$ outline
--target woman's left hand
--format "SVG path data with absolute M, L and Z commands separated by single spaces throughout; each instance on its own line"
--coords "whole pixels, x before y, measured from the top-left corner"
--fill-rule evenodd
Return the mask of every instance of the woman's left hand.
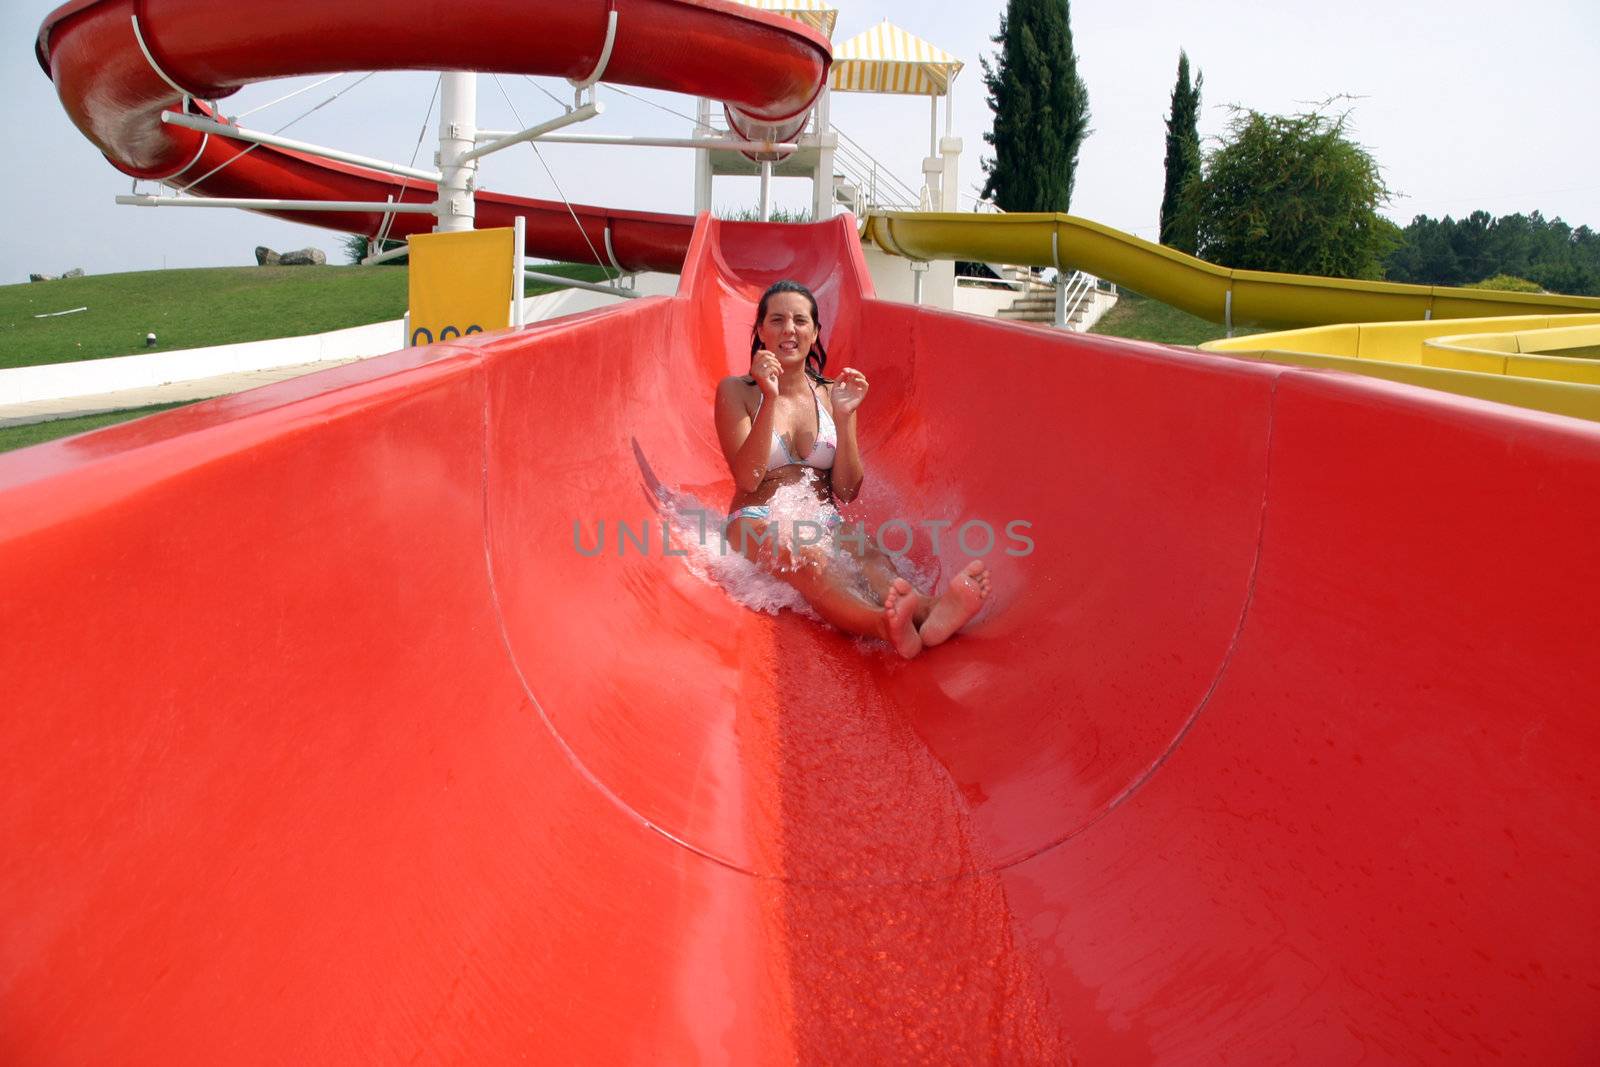
M 860 371 L 853 368 L 846 368 L 840 375 L 832 389 L 831 393 L 834 409 L 837 414 L 853 415 L 861 405 L 868 391 L 868 381 Z

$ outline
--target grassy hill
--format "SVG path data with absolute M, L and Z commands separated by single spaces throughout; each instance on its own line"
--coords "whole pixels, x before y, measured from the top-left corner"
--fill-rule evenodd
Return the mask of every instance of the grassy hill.
M 1205 320 L 1129 290 L 1121 289 L 1118 304 L 1103 316 L 1091 331 L 1092 333 L 1172 344 L 1193 346 L 1226 336 L 1226 330 L 1222 325 Z M 1235 329 L 1235 336 L 1261 332 L 1257 329 Z
M 252 267 L 173 270 L 104 275 L 0 287 L 0 369 L 311 334 L 400 318 L 407 307 L 407 270 L 404 266 L 382 267 L 325 266 L 321 267 Z M 597 265 L 540 265 L 541 271 L 592 281 L 604 276 Z M 528 284 L 528 295 L 549 291 L 549 286 Z M 156 333 L 158 346 L 147 350 L 144 336 Z M 88 310 L 58 316 L 34 317 L 81 307 Z

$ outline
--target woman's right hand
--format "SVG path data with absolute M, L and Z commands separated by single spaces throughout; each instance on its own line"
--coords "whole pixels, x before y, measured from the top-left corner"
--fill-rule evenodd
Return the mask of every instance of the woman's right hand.
M 779 392 L 778 378 L 781 367 L 777 356 L 769 350 L 760 349 L 752 357 L 750 373 L 766 399 L 776 398 Z

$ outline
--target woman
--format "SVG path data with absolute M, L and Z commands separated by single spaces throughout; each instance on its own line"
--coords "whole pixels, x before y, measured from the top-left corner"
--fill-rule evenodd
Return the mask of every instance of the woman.
M 774 283 L 761 297 L 752 334 L 750 375 L 728 377 L 718 384 L 714 409 L 719 439 L 736 484 L 726 535 L 747 557 L 796 589 L 822 618 L 848 633 L 885 639 L 906 659 L 946 640 L 972 618 L 989 594 L 990 580 L 983 562 L 974 559 L 957 575 L 943 595 L 936 598 L 918 592 L 895 568 L 893 560 L 860 532 L 847 535 L 832 503 L 855 500 L 865 475 L 857 438 L 857 416 L 869 386 L 862 372 L 846 367 L 835 381 L 822 376 L 828 358 L 821 342 L 816 299 L 802 284 L 787 280 Z M 831 532 L 824 543 L 806 543 L 806 531 Z M 810 510 L 795 507 L 796 497 L 813 502 Z M 784 524 L 785 513 L 810 521 Z

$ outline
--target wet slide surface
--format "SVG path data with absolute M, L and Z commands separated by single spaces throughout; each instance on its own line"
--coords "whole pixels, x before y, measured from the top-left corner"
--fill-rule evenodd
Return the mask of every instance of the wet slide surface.
M 1593 590 L 1600 586 L 1600 431 L 1592 425 L 1369 381 L 918 310 L 872 300 L 852 226 L 702 225 L 678 294 L 462 343 L 401 353 L 0 457 L 0 670 L 9 698 L 0 725 L 1 1046 L 17 1062 L 1019 1063 L 1586 1062 L 1596 1049 L 1597 742 Z M 1032 555 L 989 554 L 996 595 L 970 632 L 910 663 L 796 615 L 752 612 L 662 547 L 585 556 L 598 524 L 659 522 L 663 494 L 721 503 L 732 491 L 710 420 L 715 381 L 744 368 L 754 297 L 782 275 L 817 286 L 832 359 L 866 371 L 864 518 L 1031 523 Z M 919 536 L 910 561 L 942 580 L 962 558 L 947 533 L 941 560 Z
M 680 296 L 386 357 L 0 458 L 0 799 L 0 1050 L 17 1063 L 844 1063 L 1585 1062 L 1596 1050 L 1597 854 L 1592 590 L 1600 586 L 1600 433 L 1594 426 L 1371 382 L 921 311 L 872 300 L 853 226 L 724 225 L 582 208 L 591 242 L 609 235 L 624 266 L 684 270 Z M 659 523 L 664 500 L 724 501 L 732 489 L 710 423 L 714 382 L 743 369 L 755 295 L 783 275 L 817 288 L 833 359 L 867 372 L 865 519 L 1031 524 L 1032 555 L 991 554 L 995 600 L 968 634 L 910 664 L 797 616 L 749 611 L 682 557 L 618 547 L 617 524 Z M 393 66 L 586 75 L 599 55 L 608 4 L 338 4 L 308 20 L 300 5 L 89 0 L 47 19 L 39 53 L 75 122 L 127 172 L 187 182 L 243 150 L 157 121 L 179 97 L 137 50 L 131 16 L 167 76 L 207 99 L 259 77 Z M 826 44 L 796 25 L 710 0 L 618 0 L 621 27 L 608 78 L 719 96 L 774 122 L 807 105 L 826 69 Z M 258 147 L 195 189 L 209 194 L 381 199 L 399 180 Z M 530 211 L 530 249 L 587 258 L 562 208 L 485 193 L 480 225 Z M 911 562 L 941 582 L 961 559 L 947 532 L 942 558 L 919 536 Z M 299 218 L 366 233 L 376 219 Z M 583 554 L 604 522 L 609 550 Z

